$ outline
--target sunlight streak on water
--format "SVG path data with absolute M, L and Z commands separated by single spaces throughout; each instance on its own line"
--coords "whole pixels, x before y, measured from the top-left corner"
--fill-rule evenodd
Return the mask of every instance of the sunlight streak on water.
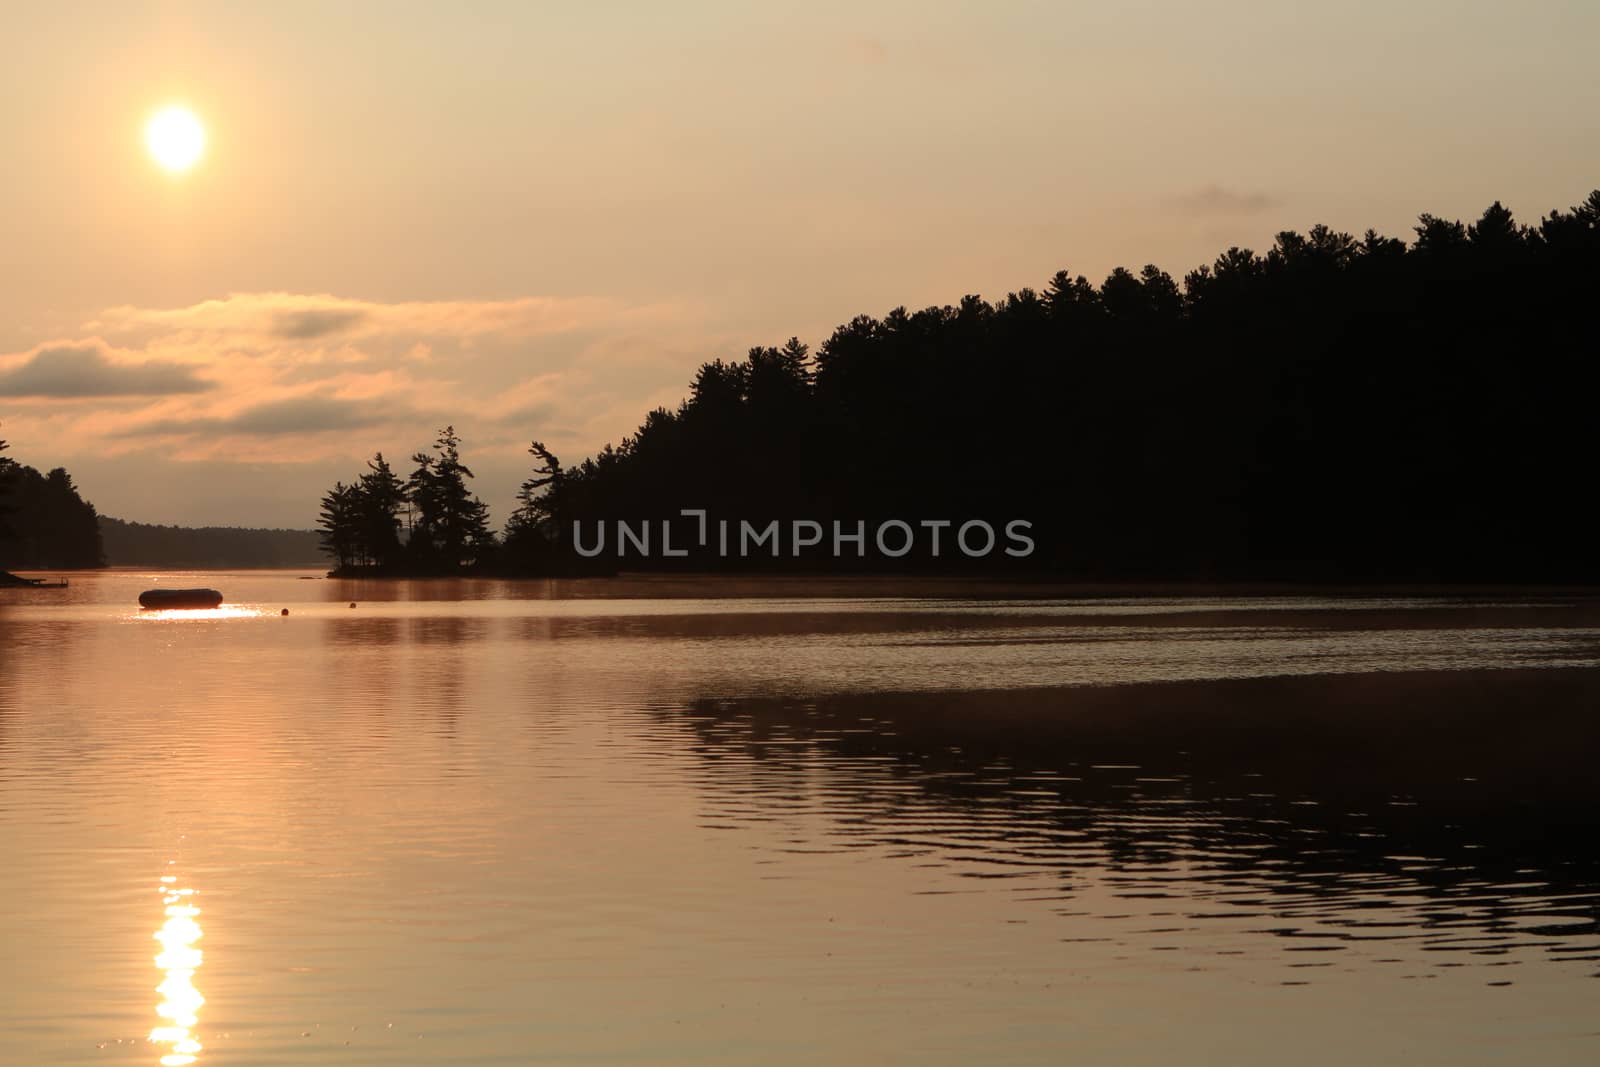
M 202 913 L 192 902 L 194 889 L 176 886 L 177 877 L 168 875 L 161 878 L 165 921 L 153 937 L 163 948 L 154 958 L 155 966 L 165 972 L 165 979 L 156 987 L 164 999 L 156 1008 L 157 1015 L 166 1021 L 149 1032 L 151 1043 L 167 1045 L 171 1049 L 158 1060 L 162 1067 L 184 1067 L 195 1062 L 203 1046 L 195 1035 L 199 1009 L 206 1002 L 193 983 L 193 978 L 203 961 L 202 951 L 194 945 L 204 935 L 196 919 Z
M 250 618 L 261 617 L 269 613 L 258 608 L 236 605 L 224 605 L 216 608 L 206 609 L 140 609 L 131 613 L 126 617 L 143 621 L 161 621 L 165 622 L 186 621 L 201 621 Z

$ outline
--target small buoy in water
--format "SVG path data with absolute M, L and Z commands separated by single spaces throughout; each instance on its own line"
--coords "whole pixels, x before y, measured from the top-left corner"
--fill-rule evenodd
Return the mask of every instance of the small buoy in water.
M 290 611 L 286 608 L 281 610 L 281 616 L 288 616 Z
M 355 609 L 357 606 L 356 602 L 352 602 L 348 605 L 351 609 Z

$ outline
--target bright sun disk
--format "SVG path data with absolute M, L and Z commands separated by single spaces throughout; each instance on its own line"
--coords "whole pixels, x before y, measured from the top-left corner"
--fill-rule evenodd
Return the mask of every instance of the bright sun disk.
M 149 119 L 145 129 L 147 147 L 153 159 L 164 169 L 171 173 L 182 173 L 193 167 L 200 157 L 205 147 L 205 131 L 199 120 L 191 110 L 180 106 L 169 106 L 159 111 Z

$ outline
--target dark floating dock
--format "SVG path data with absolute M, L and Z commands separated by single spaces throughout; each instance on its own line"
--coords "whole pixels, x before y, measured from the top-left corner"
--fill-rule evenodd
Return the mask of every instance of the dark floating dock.
M 210 609 L 220 606 L 224 598 L 222 593 L 217 590 L 199 588 L 195 589 L 156 589 L 148 590 L 140 594 L 139 601 L 141 607 L 149 609 Z

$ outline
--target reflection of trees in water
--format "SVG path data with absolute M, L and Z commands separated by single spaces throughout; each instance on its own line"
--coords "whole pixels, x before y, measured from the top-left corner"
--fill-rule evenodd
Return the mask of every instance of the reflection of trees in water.
M 692 731 L 710 827 L 779 826 L 779 839 L 800 843 L 821 822 L 825 849 L 864 848 L 938 864 L 966 878 L 1049 879 L 1058 912 L 1083 914 L 1074 894 L 1094 882 L 1122 900 L 1156 902 L 1191 931 L 1219 919 L 1291 939 L 1289 951 L 1364 946 L 1370 956 L 1425 949 L 1429 966 L 1505 962 L 1521 949 L 1591 964 L 1600 957 L 1600 819 L 1589 799 L 1589 779 L 1600 728 L 1589 716 L 1600 673 L 1552 670 L 1272 679 L 1067 690 L 704 700 L 662 714 Z
M 324 626 L 326 644 L 338 647 L 367 646 L 388 646 L 398 644 L 404 637 L 403 620 L 399 618 L 353 617 L 346 619 L 329 620 Z
M 338 668 L 326 674 L 355 694 L 393 693 L 400 705 L 429 714 L 442 734 L 453 734 L 461 717 L 469 675 L 466 646 L 485 640 L 491 623 L 486 618 L 461 616 L 362 617 L 353 612 L 351 616 L 325 620 L 323 645 L 338 657 Z M 349 703 L 368 708 L 380 716 L 392 706 L 390 701 L 365 699 Z
M 475 617 L 440 616 L 420 616 L 406 619 L 409 639 L 414 643 L 428 645 L 458 645 L 464 642 L 479 640 L 486 636 L 488 624 L 486 619 Z

